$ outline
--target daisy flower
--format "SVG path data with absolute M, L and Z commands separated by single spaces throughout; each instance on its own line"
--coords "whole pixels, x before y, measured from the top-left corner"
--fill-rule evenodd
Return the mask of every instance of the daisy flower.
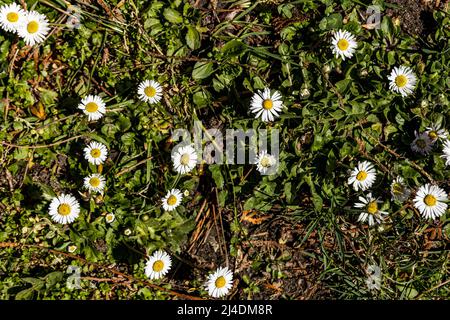
M 108 223 L 112 223 L 115 219 L 115 215 L 112 213 L 108 213 L 105 217 L 106 222 Z
M 175 209 L 175 208 L 179 206 L 183 198 L 183 196 L 180 190 L 178 189 L 171 189 L 162 200 L 163 208 L 167 211 L 171 211 Z
M 103 192 L 103 190 L 105 186 L 105 179 L 102 175 L 98 174 L 92 174 L 84 178 L 84 187 L 90 191 L 93 192 Z
M 337 59 L 339 56 L 344 60 L 347 58 L 351 58 L 353 55 L 357 46 L 356 37 L 349 32 L 344 30 L 340 30 L 336 32 L 335 31 L 333 36 L 331 48 Z
M 73 253 L 77 250 L 77 246 L 75 245 L 69 245 L 68 247 L 68 251 L 69 253 Z
M 226 267 L 222 268 L 219 268 L 213 273 L 209 275 L 205 286 L 206 286 L 209 295 L 215 298 L 220 298 L 227 295 L 232 286 L 233 280 L 233 273 Z
M 413 72 L 411 68 L 403 66 L 399 66 L 401 67 L 396 67 L 392 70 L 390 75 L 388 78 L 390 82 L 389 88 L 393 91 L 399 93 L 404 97 L 412 93 L 415 87 L 417 80 L 416 76 Z
M 411 149 L 416 152 L 426 155 L 432 150 L 432 144 L 433 144 L 428 134 L 424 132 L 424 133 L 419 134 L 415 131 L 415 139 L 411 144 Z
M 197 154 L 195 149 L 191 145 L 187 145 L 178 148 L 172 152 L 172 159 L 174 168 L 178 173 L 183 174 L 190 172 L 196 166 L 197 162 Z
M 445 140 L 447 141 L 444 141 L 443 155 L 440 156 L 445 160 L 445 164 L 448 166 L 450 166 L 450 140 Z
M 26 13 L 20 6 L 14 3 L 7 5 L 2 5 L 0 8 L 0 27 L 6 31 L 12 32 L 16 33 L 19 26 L 23 23 Z
M 34 11 L 30 11 L 25 14 L 24 20 L 20 25 L 17 30 L 19 36 L 24 39 L 26 44 L 32 46 L 39 43 L 43 42 L 50 29 L 49 27 L 49 23 L 45 15 L 39 13 Z
M 446 130 L 439 125 L 434 123 L 429 127 L 427 127 L 425 133 L 428 134 L 429 137 L 433 143 L 437 141 L 439 139 L 447 139 L 447 134 Z
M 71 223 L 79 216 L 80 210 L 80 206 L 76 198 L 71 195 L 62 194 L 62 195 L 58 197 L 54 197 L 51 202 L 49 208 L 49 213 L 53 221 L 63 224 L 67 224 Z
M 171 258 L 165 251 L 158 250 L 152 254 L 146 264 L 145 271 L 146 276 L 151 279 L 159 279 L 163 277 L 170 270 L 172 263 Z
M 362 162 L 358 162 L 358 165 L 352 170 L 349 178 L 348 179 L 348 184 L 350 185 L 352 184 L 355 191 L 362 190 L 362 191 L 366 190 L 372 186 L 375 181 L 376 177 L 376 171 L 372 164 L 366 160 Z
M 370 227 L 376 223 L 382 223 L 384 216 L 388 215 L 388 213 L 384 211 L 379 211 L 379 205 L 380 201 L 373 197 L 371 193 L 364 197 L 360 195 L 358 198 L 360 202 L 355 204 L 353 207 L 358 208 L 363 210 L 359 216 L 358 222 L 364 222 L 368 221 Z
M 276 159 L 273 155 L 268 154 L 267 151 L 263 150 L 256 158 L 257 170 L 262 174 L 266 174 L 271 168 L 277 164 L 277 160 Z
M 255 118 L 261 117 L 262 121 L 266 122 L 270 121 L 274 121 L 275 117 L 278 117 L 283 107 L 282 97 L 278 91 L 275 91 L 272 96 L 270 88 L 265 88 L 264 91 L 259 90 L 253 95 L 250 108 L 251 112 L 256 114 Z
M 139 98 L 142 101 L 152 104 L 156 103 L 160 101 L 162 97 L 162 89 L 161 85 L 157 82 L 152 80 L 146 80 L 142 82 L 141 82 L 138 88 L 138 92 Z
M 392 197 L 392 199 L 400 202 L 404 202 L 405 201 L 409 198 L 411 191 L 406 185 L 403 178 L 399 176 L 392 182 L 390 189 Z
M 447 194 L 444 190 L 437 186 L 429 184 L 426 184 L 418 189 L 416 196 L 413 200 L 415 208 L 417 208 L 420 212 L 424 218 L 430 219 L 434 219 L 444 214 L 447 209 L 448 205 L 443 202 L 448 200 Z
M 90 121 L 94 121 L 99 119 L 102 118 L 106 111 L 106 106 L 102 99 L 98 96 L 94 95 L 88 95 L 88 96 L 84 98 L 78 106 L 78 109 L 80 109 L 88 116 L 88 120 Z
M 101 164 L 106 160 L 107 156 L 107 151 L 108 153 L 106 146 L 100 143 L 93 141 L 86 147 L 84 149 L 85 158 L 92 164 L 97 165 Z

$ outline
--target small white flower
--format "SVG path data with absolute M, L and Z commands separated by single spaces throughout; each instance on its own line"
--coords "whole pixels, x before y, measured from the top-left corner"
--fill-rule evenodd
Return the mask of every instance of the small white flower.
M 205 286 L 206 286 L 209 295 L 215 298 L 220 298 L 227 295 L 232 286 L 233 282 L 233 273 L 226 267 L 222 268 L 219 268 L 213 273 L 209 275 Z
M 145 271 L 146 276 L 151 279 L 159 279 L 166 275 L 170 269 L 172 264 L 171 257 L 164 251 L 159 250 L 154 252 L 147 262 L 146 264 Z
M 183 174 L 187 173 L 193 170 L 197 163 L 197 154 L 195 149 L 190 145 L 179 147 L 173 151 L 172 155 L 172 159 L 174 168 L 178 173 Z
M 26 12 L 24 19 L 20 25 L 17 30 L 19 36 L 24 39 L 26 44 L 32 46 L 36 44 L 42 43 L 50 30 L 48 21 L 45 15 L 39 13 L 34 11 Z
M 424 132 L 424 133 L 419 134 L 415 131 L 415 139 L 411 144 L 411 149 L 416 152 L 420 153 L 424 155 L 427 155 L 432 149 L 433 142 L 431 140 L 428 134 Z
M 127 236 L 130 236 L 132 233 L 132 231 L 128 228 L 124 230 L 124 234 Z
M 376 179 L 376 171 L 372 164 L 366 160 L 362 162 L 358 162 L 358 165 L 352 171 L 348 180 L 348 184 L 353 186 L 354 190 L 356 191 L 360 190 L 364 191 L 372 186 Z
M 437 141 L 439 139 L 443 139 L 443 140 L 447 139 L 447 134 L 446 130 L 439 125 L 435 123 L 434 123 L 429 127 L 427 127 L 425 133 L 428 134 L 429 137 L 433 143 Z
M 53 221 L 63 224 L 69 224 L 73 222 L 79 215 L 80 211 L 80 206 L 76 198 L 71 195 L 62 194 L 62 195 L 58 197 L 54 197 L 51 202 L 49 208 L 49 213 Z
M 443 155 L 440 156 L 445 160 L 445 162 L 446 166 L 450 166 L 450 140 L 445 140 L 443 144 L 444 145 L 443 150 Z
M 68 246 L 68 252 L 71 253 L 75 252 L 77 250 L 77 246 L 75 245 L 72 245 Z
M 334 33 L 332 41 L 332 46 L 331 48 L 337 59 L 340 55 L 343 61 L 344 59 L 352 57 L 357 47 L 356 37 L 349 32 L 344 30 L 340 30 Z
M 358 220 L 360 222 L 364 222 L 368 221 L 370 227 L 376 223 L 382 223 L 384 218 L 388 213 L 384 211 L 380 211 L 378 206 L 380 202 L 369 193 L 366 197 L 360 196 L 358 198 L 360 202 L 355 204 L 354 207 L 364 210 L 360 214 Z
M 400 93 L 404 97 L 412 93 L 415 87 L 417 80 L 416 76 L 413 72 L 411 68 L 403 66 L 399 66 L 401 67 L 396 67 L 392 70 L 390 75 L 388 78 L 390 82 L 390 89 L 395 92 Z
M 0 8 L 0 27 L 6 31 L 12 32 L 16 33 L 20 25 L 23 23 L 26 13 L 17 3 L 12 3 L 8 5 L 2 5 Z
M 173 210 L 179 206 L 183 198 L 183 196 L 180 190 L 178 189 L 171 189 L 162 200 L 162 203 L 164 210 L 168 211 L 172 211 Z
M 261 117 L 262 121 L 266 122 L 270 121 L 274 121 L 275 117 L 279 117 L 279 115 L 283 107 L 282 97 L 278 91 L 275 91 L 272 96 L 269 88 L 265 88 L 263 92 L 259 90 L 252 96 L 250 111 L 255 114 L 255 118 Z
M 107 150 L 106 146 L 100 143 L 93 141 L 86 147 L 84 149 L 85 158 L 92 164 L 97 165 L 101 164 L 106 160 L 108 151 Z
M 399 176 L 392 182 L 390 190 L 391 191 L 392 199 L 397 201 L 402 202 L 406 201 L 409 197 L 411 193 L 411 191 L 406 185 L 403 178 Z
M 415 208 L 417 208 L 423 216 L 425 218 L 430 219 L 434 219 L 444 214 L 447 209 L 448 205 L 444 202 L 448 201 L 448 195 L 444 190 L 437 186 L 429 184 L 426 184 L 418 189 L 416 196 L 413 200 Z
M 257 169 L 261 174 L 266 174 L 271 168 L 277 164 L 277 162 L 276 158 L 272 155 L 268 154 L 267 151 L 263 150 L 259 154 L 256 159 Z
M 93 192 L 103 192 L 103 190 L 105 186 L 105 179 L 102 175 L 98 174 L 92 174 L 84 178 L 84 187 L 90 191 Z
M 88 95 L 88 96 L 84 98 L 78 106 L 78 109 L 80 109 L 88 116 L 88 120 L 90 121 L 94 121 L 100 119 L 105 114 L 106 110 L 106 106 L 101 97 L 92 95 Z
M 146 80 L 142 82 L 141 82 L 138 88 L 138 93 L 140 101 L 149 102 L 151 105 L 160 101 L 162 97 L 162 89 L 161 85 L 157 82 L 152 80 Z
M 112 213 L 108 213 L 105 217 L 106 222 L 109 223 L 113 223 L 111 222 L 115 221 L 115 215 Z

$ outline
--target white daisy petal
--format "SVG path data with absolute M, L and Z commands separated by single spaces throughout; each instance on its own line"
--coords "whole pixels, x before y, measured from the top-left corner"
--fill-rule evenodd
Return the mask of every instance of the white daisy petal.
M 358 222 L 368 222 L 370 227 L 376 223 L 380 224 L 388 214 L 387 212 L 379 210 L 379 201 L 373 197 L 371 193 L 369 193 L 364 197 L 359 197 L 360 204 L 355 202 L 354 207 L 359 209 L 363 208 L 363 209 L 358 218 Z
M 335 54 L 336 58 L 340 57 L 344 60 L 352 57 L 357 47 L 357 43 L 354 36 L 349 32 L 344 30 L 340 30 L 335 32 L 333 38 L 331 42 L 331 48 L 333 53 Z
M 0 8 L 0 27 L 5 31 L 17 33 L 18 28 L 22 25 L 25 19 L 26 13 L 17 3 L 13 3 L 8 5 L 2 5 Z
M 17 32 L 20 37 L 23 38 L 26 44 L 32 46 L 36 44 L 42 43 L 50 30 L 49 23 L 45 15 L 39 13 L 34 11 L 30 11 L 25 13 L 24 19 L 21 23 L 17 29 Z
M 425 155 L 429 154 L 432 149 L 433 143 L 433 142 L 430 137 L 426 132 L 419 134 L 415 131 L 415 139 L 411 144 L 411 149 L 416 152 L 423 154 L 421 155 Z
M 437 186 L 429 184 L 425 184 L 419 188 L 413 201 L 414 205 L 425 218 L 430 219 L 434 219 L 439 217 L 443 215 L 447 209 L 448 205 L 444 202 L 448 201 L 448 195 L 444 190 Z
M 145 269 L 145 273 L 148 278 L 153 279 L 159 279 L 166 275 L 170 269 L 172 264 L 171 258 L 165 251 L 158 250 L 151 255 L 146 263 Z
M 376 179 L 376 172 L 372 164 L 368 161 L 364 161 L 358 163 L 357 167 L 352 170 L 349 178 L 348 179 L 348 184 L 353 186 L 354 190 L 356 191 L 360 190 L 364 191 L 372 186 Z
M 151 104 L 158 103 L 162 98 L 162 89 L 161 85 L 157 82 L 152 80 L 145 80 L 139 84 L 138 91 L 138 95 L 140 100 L 144 102 L 147 102 Z
M 88 96 L 84 98 L 78 106 L 78 109 L 80 109 L 88 116 L 88 120 L 90 121 L 94 121 L 100 119 L 105 114 L 106 110 L 106 106 L 102 99 L 98 96 L 88 95 Z
M 53 198 L 50 204 L 49 209 L 49 213 L 53 221 L 58 223 L 65 224 L 71 223 L 79 216 L 80 210 L 80 206 L 77 200 L 71 195 L 62 194 L 61 196 Z
M 162 200 L 162 204 L 165 211 L 171 211 L 177 208 L 180 204 L 183 198 L 183 195 L 179 189 L 171 189 Z
M 391 183 L 390 191 L 391 191 L 392 198 L 393 200 L 401 202 L 405 202 L 409 197 L 411 193 L 411 191 L 406 185 L 404 182 L 403 178 L 399 176 Z
M 219 268 L 213 273 L 209 275 L 205 285 L 209 295 L 215 298 L 220 298 L 228 294 L 233 284 L 233 273 L 226 267 L 224 268 Z
M 268 154 L 266 150 L 262 150 L 257 156 L 255 160 L 255 162 L 257 165 L 257 169 L 261 174 L 265 175 L 276 171 L 277 165 L 278 167 L 278 162 L 274 155 Z
M 108 152 L 106 146 L 100 143 L 94 141 L 84 148 L 85 159 L 86 158 L 91 164 L 98 165 L 104 163 L 107 157 Z
M 256 119 L 261 117 L 262 121 L 266 122 L 275 120 L 275 117 L 279 117 L 279 113 L 283 107 L 282 97 L 280 93 L 276 90 L 271 96 L 271 92 L 269 88 L 265 88 L 263 91 L 258 90 L 253 96 L 251 100 L 250 111 L 255 114 Z
M 414 91 L 417 80 L 416 76 L 413 72 L 409 67 L 399 66 L 401 67 L 394 67 L 388 79 L 390 82 L 389 86 L 392 91 L 399 93 L 404 97 L 410 94 Z
M 186 145 L 173 150 L 172 155 L 172 160 L 174 168 L 178 173 L 183 174 L 187 173 L 193 170 L 197 163 L 198 157 L 196 151 L 192 145 Z
M 105 186 L 105 179 L 102 175 L 98 174 L 92 174 L 84 178 L 84 187 L 90 191 L 91 192 L 97 192 L 102 193 Z

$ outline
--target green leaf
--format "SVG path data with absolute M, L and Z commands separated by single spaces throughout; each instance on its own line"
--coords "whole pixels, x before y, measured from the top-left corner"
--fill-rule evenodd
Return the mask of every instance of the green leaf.
M 221 166 L 219 165 L 211 165 L 210 164 L 209 169 L 212 174 L 212 177 L 215 182 L 216 185 L 219 189 L 223 187 L 224 183 L 224 179 L 220 169 Z
M 203 62 L 197 62 L 194 66 L 194 68 L 192 74 L 193 79 L 198 80 L 204 79 L 208 77 L 212 74 L 213 70 L 213 63 L 211 62 L 205 62 L 201 61 Z
M 195 50 L 201 47 L 201 40 L 200 33 L 194 28 L 196 27 L 188 26 L 188 31 L 186 35 L 186 42 L 190 49 Z
M 176 24 L 182 23 L 183 21 L 183 19 L 180 13 L 177 11 L 171 8 L 166 8 L 163 13 L 163 16 L 170 22 Z
M 227 56 L 229 57 L 236 56 L 242 53 L 246 50 L 246 46 L 243 42 L 239 40 L 233 39 L 226 43 L 221 49 L 222 53 Z
M 34 293 L 34 292 L 33 288 L 30 288 L 23 290 L 19 292 L 15 295 L 15 300 L 29 300 L 33 299 Z

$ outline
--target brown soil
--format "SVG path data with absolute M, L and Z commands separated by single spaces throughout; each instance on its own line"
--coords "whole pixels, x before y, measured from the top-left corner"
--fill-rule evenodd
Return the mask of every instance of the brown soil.
M 448 9 L 449 0 L 388 0 L 385 2 L 397 5 L 399 8 L 391 9 L 392 8 L 387 9 L 387 15 L 400 20 L 402 30 L 411 35 L 422 36 L 426 36 L 436 30 L 437 24 L 433 17 L 433 11 L 441 9 L 446 10 Z

